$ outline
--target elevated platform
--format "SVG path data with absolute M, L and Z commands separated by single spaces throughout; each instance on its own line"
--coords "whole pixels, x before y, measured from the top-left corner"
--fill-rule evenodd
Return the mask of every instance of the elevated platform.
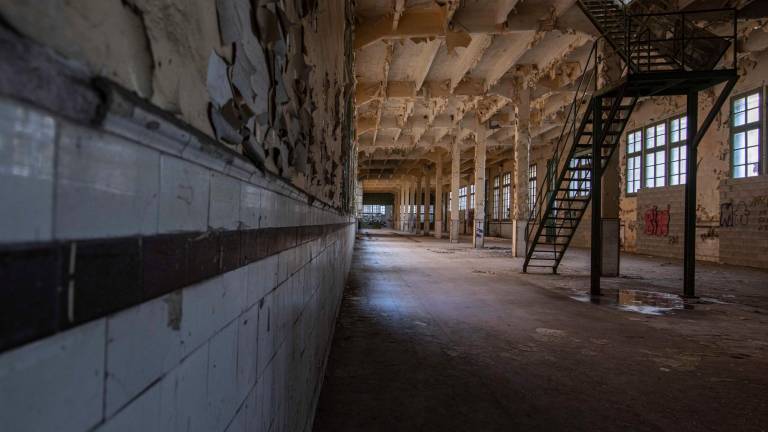
M 595 96 L 608 97 L 616 96 L 621 90 L 625 96 L 647 97 L 656 96 L 674 96 L 685 95 L 691 92 L 698 92 L 729 81 L 738 78 L 737 70 L 733 69 L 724 69 L 709 71 L 660 71 L 629 74 L 613 85 L 595 93 Z M 626 89 L 621 89 L 626 83 Z

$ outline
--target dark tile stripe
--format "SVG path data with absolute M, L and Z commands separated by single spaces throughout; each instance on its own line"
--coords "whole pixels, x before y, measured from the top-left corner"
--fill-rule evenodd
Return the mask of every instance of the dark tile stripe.
M 13 348 L 135 305 L 201 281 L 239 268 L 280 252 L 329 235 L 349 226 L 349 222 L 323 225 L 172 234 L 6 246 L 0 246 L 0 352 Z

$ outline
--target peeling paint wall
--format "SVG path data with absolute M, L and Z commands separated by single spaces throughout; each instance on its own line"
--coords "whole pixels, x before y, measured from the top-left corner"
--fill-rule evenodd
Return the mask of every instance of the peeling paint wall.
M 86 69 L 90 75 L 108 78 L 250 158 L 254 163 L 287 179 L 313 196 L 333 205 L 347 208 L 352 198 L 351 166 L 357 153 L 352 147 L 350 97 L 352 93 L 351 8 L 344 0 L 306 1 L 281 0 L 84 0 L 73 2 L 46 0 L 27 2 L 0 0 L 0 17 L 14 29 Z
M 765 267 L 765 265 L 750 258 L 754 251 L 748 248 L 742 248 L 741 253 L 724 251 L 729 248 L 722 244 L 721 205 L 733 193 L 740 196 L 740 192 L 724 193 L 724 187 L 731 191 L 750 180 L 731 179 L 730 166 L 731 149 L 730 138 L 730 97 L 703 138 L 698 149 L 697 219 L 696 238 L 697 258 L 711 261 Z M 636 196 L 627 196 L 626 192 L 626 132 L 619 148 L 622 191 L 620 202 L 620 215 L 624 230 L 624 250 L 682 258 L 682 247 L 672 247 L 662 251 L 657 248 L 644 247 L 654 243 L 645 238 L 644 212 L 654 206 L 664 210 L 668 204 L 674 208 L 683 209 L 684 194 L 670 192 L 674 187 L 666 187 L 655 190 L 641 189 Z M 748 21 L 740 23 L 739 81 L 730 96 L 734 96 L 766 86 L 768 74 L 767 27 L 763 21 Z M 625 131 L 629 132 L 686 113 L 686 97 L 657 97 L 641 101 L 633 113 Z M 699 94 L 699 122 L 703 121 L 724 86 L 720 85 Z M 768 232 L 753 232 L 758 243 L 768 241 Z M 682 213 L 672 213 L 671 227 L 682 222 L 673 219 L 682 217 Z M 680 233 L 678 243 L 682 243 L 682 233 Z M 768 107 L 763 99 L 763 110 Z M 673 228 L 670 235 L 675 235 Z

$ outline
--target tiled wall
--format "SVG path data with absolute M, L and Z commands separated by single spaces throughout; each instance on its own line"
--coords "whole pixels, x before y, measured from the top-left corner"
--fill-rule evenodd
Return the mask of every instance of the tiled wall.
M 351 257 L 355 227 L 350 218 L 309 198 L 281 181 L 262 174 L 243 159 L 229 155 L 137 107 L 129 116 L 108 115 L 101 127 L 83 127 L 6 99 L 0 99 L 0 247 L 7 251 L 36 244 L 188 232 L 218 232 L 241 229 L 334 225 L 337 229 L 323 231 L 323 235 L 213 277 L 0 354 L 0 429 L 11 431 L 136 431 L 309 430 L 333 327 Z M 25 287 L 4 287 L 3 300 Z M 120 282 L 117 276 L 102 283 L 105 291 Z
M 720 188 L 720 218 L 718 231 L 720 250 L 720 260 L 725 263 L 758 267 L 763 268 L 768 268 L 768 177 L 763 176 L 740 179 L 728 179 L 723 181 Z
M 684 229 L 684 186 L 676 186 L 661 188 L 641 188 L 637 194 L 637 253 L 659 256 L 683 258 Z

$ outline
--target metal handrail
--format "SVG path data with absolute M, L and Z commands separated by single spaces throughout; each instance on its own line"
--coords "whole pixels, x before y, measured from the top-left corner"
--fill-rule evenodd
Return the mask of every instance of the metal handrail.
M 549 162 L 554 162 L 553 168 L 558 173 L 562 160 L 562 155 L 570 153 L 565 151 L 565 147 L 571 138 L 577 138 L 577 129 L 583 116 L 579 116 L 581 107 L 588 98 L 590 83 L 594 81 L 593 92 L 597 87 L 597 68 L 598 64 L 597 49 L 601 37 L 594 42 L 585 65 L 585 72 L 580 78 L 572 102 L 556 145 L 555 151 Z M 552 176 L 546 174 L 544 182 L 536 196 L 536 202 L 530 212 L 526 228 L 526 240 L 530 240 L 531 229 L 539 224 L 538 220 L 545 202 L 551 201 L 543 198 L 553 191 Z
M 602 28 L 605 19 L 615 12 L 616 18 L 623 19 L 625 24 L 622 48 L 620 39 L 603 36 L 595 41 L 588 56 L 585 71 L 581 76 L 552 156 L 549 160 L 546 177 L 536 195 L 536 201 L 531 207 L 525 233 L 527 245 L 526 250 L 527 259 L 533 256 L 534 250 L 530 245 L 541 235 L 545 222 L 551 217 L 546 213 L 558 202 L 558 208 L 567 213 L 575 211 L 573 196 L 569 196 L 571 187 L 560 188 L 574 179 L 574 171 L 568 170 L 566 166 L 574 153 L 582 131 L 590 114 L 590 110 L 586 103 L 591 99 L 590 84 L 594 83 L 593 92 L 597 92 L 599 60 L 597 50 L 600 40 L 605 39 L 621 57 L 625 65 L 621 75 L 645 72 L 692 70 L 695 66 L 687 62 L 689 45 L 698 40 L 724 40 L 736 44 L 736 10 L 732 8 L 707 9 L 696 11 L 661 12 L 630 14 L 625 2 L 604 1 L 597 6 L 586 7 L 585 11 L 593 22 Z M 733 34 L 724 36 L 715 35 L 709 28 L 695 26 L 688 18 L 696 14 L 727 12 L 733 13 Z M 653 32 L 653 17 L 670 16 L 676 17 L 674 23 L 681 26 L 679 32 L 673 31 L 671 38 L 659 38 Z M 561 218 L 562 222 L 552 218 L 552 231 L 559 234 L 566 225 L 567 218 Z M 673 43 L 672 49 L 664 52 L 664 46 L 654 46 L 660 43 Z M 693 34 L 688 34 L 690 25 L 694 27 Z M 658 58 L 664 59 L 661 64 L 654 62 Z M 558 244 L 556 236 L 553 245 L 556 249 Z M 736 64 L 736 49 L 734 53 L 734 69 Z M 592 139 L 596 139 L 597 132 L 593 131 Z M 695 34 L 700 31 L 713 34 Z M 602 115 L 602 112 L 595 112 L 591 115 Z M 719 56 L 727 50 L 727 44 Z M 603 162 L 592 160 L 593 164 Z M 581 196 L 581 190 L 574 195 Z M 588 192 L 585 200 L 590 200 Z M 582 104 L 587 108 L 582 110 Z M 582 182 L 588 179 L 578 179 Z
M 651 51 L 659 48 L 651 46 L 666 43 L 679 43 L 679 49 L 673 50 L 669 58 L 677 63 L 679 67 L 671 70 L 697 70 L 688 60 L 687 49 L 693 41 L 716 40 L 727 41 L 730 46 L 736 45 L 737 37 L 737 8 L 710 8 L 706 9 L 687 11 L 663 12 L 635 13 L 626 15 L 625 32 L 627 55 L 631 62 L 635 52 L 641 51 L 627 39 L 634 32 L 634 26 L 643 27 L 638 29 L 636 34 L 646 37 L 640 41 L 645 42 L 645 63 L 639 63 L 638 70 L 650 72 L 658 70 L 653 68 L 654 64 L 651 60 Z M 724 35 L 717 35 L 709 28 L 695 26 L 690 18 L 705 14 L 728 14 L 732 25 L 731 33 Z M 680 24 L 680 35 L 673 32 L 671 37 L 657 37 L 652 34 L 648 23 L 654 18 L 671 17 L 675 24 Z M 711 31 L 712 35 L 705 35 L 687 34 L 689 24 L 696 30 Z M 734 49 L 730 68 L 735 69 L 737 64 L 737 53 Z M 726 53 L 724 49 L 720 55 Z M 641 38 L 635 38 L 636 42 Z

